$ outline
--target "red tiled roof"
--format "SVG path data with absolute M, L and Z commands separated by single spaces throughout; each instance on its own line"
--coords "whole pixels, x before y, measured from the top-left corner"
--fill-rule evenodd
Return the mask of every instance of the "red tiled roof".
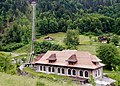
M 40 60 L 34 63 L 40 64 L 44 64 L 57 65 L 61 66 L 76 67 L 80 68 L 95 69 L 103 66 L 105 66 L 101 63 L 100 62 L 101 60 L 96 57 L 97 56 L 92 55 L 88 52 L 83 51 L 71 50 L 65 50 L 61 51 L 49 51 L 45 53 L 47 54 L 44 54 Z M 53 63 L 49 63 L 49 61 L 47 60 L 52 54 L 56 54 L 56 57 L 57 61 Z M 73 65 L 69 65 L 67 61 L 66 63 L 66 60 L 70 60 L 72 58 L 77 59 L 77 63 Z M 92 62 L 95 61 L 99 62 L 99 63 L 99 64 L 96 65 Z M 77 56 L 74 56 L 75 55 Z
M 34 64 L 35 62 L 40 60 L 44 54 L 39 54 L 34 60 L 32 63 Z
M 92 61 L 95 62 L 101 62 L 103 60 L 101 60 L 95 55 L 90 56 L 92 57 Z

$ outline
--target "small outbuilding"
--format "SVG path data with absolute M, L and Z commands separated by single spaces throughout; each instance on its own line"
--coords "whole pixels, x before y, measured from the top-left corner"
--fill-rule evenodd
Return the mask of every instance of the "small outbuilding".
M 49 36 L 48 36 L 43 39 L 49 41 L 55 40 L 51 37 Z
M 98 39 L 99 42 L 105 43 L 109 43 L 110 42 L 110 38 L 109 37 L 99 36 Z

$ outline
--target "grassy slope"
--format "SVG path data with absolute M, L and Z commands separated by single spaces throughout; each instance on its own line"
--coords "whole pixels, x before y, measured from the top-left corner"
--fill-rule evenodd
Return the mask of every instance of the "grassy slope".
M 78 47 L 77 45 L 78 49 L 79 50 L 84 51 L 88 51 L 93 54 L 96 54 L 96 48 L 102 43 L 94 42 L 94 40 L 98 38 L 96 36 L 92 36 L 92 40 L 91 38 L 92 42 L 92 44 L 90 44 L 91 42 L 89 38 L 89 36 L 81 35 L 79 35 L 80 42 L 79 40 L 80 44 Z M 44 41 L 44 38 L 49 36 L 53 38 L 55 40 L 52 41 L 48 41 L 50 42 L 58 44 L 65 46 L 66 46 L 63 41 L 64 41 L 64 39 L 66 35 L 66 33 L 60 32 L 59 33 L 49 34 L 43 36 L 36 40 L 37 41 L 41 42 Z M 29 44 L 25 46 L 23 46 L 23 47 L 19 49 L 14 51 L 16 53 L 29 53 L 30 51 L 30 44 Z M 120 46 L 119 48 L 119 53 L 120 51 Z
M 41 83 L 43 83 L 47 86 L 79 86 L 79 84 L 77 84 L 71 80 L 72 79 L 66 76 L 60 76 L 53 74 L 46 74 L 42 73 L 38 72 L 40 73 L 33 71 L 35 70 L 29 69 L 31 68 L 27 68 L 24 70 L 30 74 L 30 75 L 38 77 Z
M 77 84 L 66 77 L 54 75 L 48 75 L 41 73 L 37 73 L 30 69 L 27 69 L 27 73 L 28 71 L 31 75 L 36 76 L 37 76 L 37 77 L 33 79 L 33 78 L 21 76 L 13 75 L 11 75 L 3 73 L 0 72 L 0 76 L 1 74 L 0 79 L 0 86 L 36 86 L 36 84 L 39 80 L 40 83 L 44 83 L 45 85 L 46 86 L 79 86 L 79 84 Z
M 37 79 L 34 79 L 26 77 L 14 75 L 4 74 L 6 73 L 0 73 L 0 86 L 35 86 L 36 85 Z
M 92 54 L 96 54 L 96 53 L 95 49 L 98 44 L 98 43 L 93 42 L 92 46 L 91 44 L 90 46 L 90 40 L 88 36 L 81 35 L 79 36 L 80 40 L 80 45 L 78 46 L 78 50 L 87 51 L 91 52 Z M 65 46 L 66 46 L 63 41 L 64 41 L 64 39 L 66 35 L 65 33 L 59 32 L 60 33 L 49 34 L 45 36 L 43 36 L 35 41 L 40 41 L 40 42 L 44 41 L 44 38 L 48 36 L 52 37 L 52 38 L 55 40 L 51 41 L 50 42 L 58 44 Z M 30 51 L 30 44 L 27 45 L 19 49 L 14 51 L 16 53 L 29 53 Z M 93 39 L 96 37 L 94 36 L 92 39 Z

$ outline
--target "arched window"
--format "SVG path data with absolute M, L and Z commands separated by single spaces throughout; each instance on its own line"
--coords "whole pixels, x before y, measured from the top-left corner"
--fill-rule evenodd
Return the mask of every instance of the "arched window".
M 88 77 L 88 71 L 85 71 L 85 77 Z
M 48 71 L 51 72 L 51 67 L 48 67 Z
M 71 75 L 71 69 L 68 69 L 68 75 Z
M 79 74 L 81 76 L 83 76 L 83 71 L 80 71 Z
M 52 72 L 55 72 L 55 70 L 53 66 L 52 68 Z
M 60 68 L 58 68 L 58 73 L 60 73 Z
M 46 71 L 46 68 L 47 67 L 43 66 L 43 71 Z
M 40 66 L 40 70 L 42 71 L 42 66 Z
M 62 69 L 62 74 L 65 74 L 65 72 L 63 68 Z
M 76 75 L 76 70 L 73 70 L 73 75 Z

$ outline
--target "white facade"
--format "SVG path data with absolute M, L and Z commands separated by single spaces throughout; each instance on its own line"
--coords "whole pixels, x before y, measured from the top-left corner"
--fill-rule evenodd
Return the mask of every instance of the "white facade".
M 103 78 L 102 77 L 103 73 L 103 68 L 102 67 L 94 70 L 93 69 L 89 69 L 75 68 L 61 67 L 48 66 L 40 65 L 36 65 L 36 72 L 40 72 L 50 74 L 54 74 L 66 76 L 72 76 L 77 77 L 84 78 L 88 79 L 91 74 L 95 79 Z

